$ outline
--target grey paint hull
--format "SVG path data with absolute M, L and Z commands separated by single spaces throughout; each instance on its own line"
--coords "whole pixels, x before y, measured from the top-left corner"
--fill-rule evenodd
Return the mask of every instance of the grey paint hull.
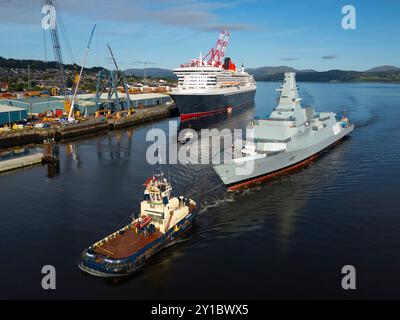
M 355 125 L 351 125 L 347 128 L 343 128 L 336 136 L 333 132 L 332 128 L 326 128 L 317 134 L 312 136 L 306 134 L 304 138 L 298 138 L 288 146 L 288 150 L 274 155 L 269 155 L 264 158 L 248 161 L 244 164 L 226 163 L 228 164 L 213 165 L 214 169 L 225 185 L 230 186 L 246 182 L 251 183 L 252 180 L 296 165 L 329 147 L 350 133 L 353 129 Z M 247 172 L 242 172 L 247 165 Z

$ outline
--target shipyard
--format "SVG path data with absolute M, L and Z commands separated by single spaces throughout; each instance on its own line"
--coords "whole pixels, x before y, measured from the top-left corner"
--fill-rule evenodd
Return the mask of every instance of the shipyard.
M 117 97 L 118 93 L 111 99 L 107 93 L 95 94 L 86 94 L 76 95 L 79 100 L 78 106 L 85 112 L 81 117 L 80 111 L 77 111 L 77 117 L 73 124 L 66 121 L 65 101 L 60 97 L 45 96 L 25 98 L 6 98 L 0 99 L 0 133 L 0 147 L 9 147 L 39 142 L 45 137 L 51 137 L 57 140 L 94 133 L 104 130 L 111 130 L 167 117 L 174 114 L 175 110 L 173 102 L 169 96 L 162 93 L 150 92 L 124 95 L 120 101 Z
M 244 318 L 268 312 L 266 300 L 318 300 L 399 299 L 400 234 L 399 199 L 394 195 L 400 188 L 399 106 L 400 100 L 400 79 L 399 44 L 393 41 L 400 24 L 392 14 L 400 10 L 400 3 L 358 2 L 351 6 L 336 3 L 260 1 L 136 1 L 19 0 L 0 3 L 0 157 L 1 241 L 0 300 L 83 300 L 91 312 L 91 300 L 101 300 L 105 310 L 107 300 L 127 300 L 130 316 L 138 319 L 168 315 L 185 319 L 192 315 L 229 317 L 240 313 Z M 365 22 L 379 22 L 385 33 Z M 112 309 L 115 317 L 125 308 Z

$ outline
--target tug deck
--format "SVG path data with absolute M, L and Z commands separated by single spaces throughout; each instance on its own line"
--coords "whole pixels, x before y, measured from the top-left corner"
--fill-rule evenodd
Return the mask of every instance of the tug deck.
M 132 255 L 136 252 L 163 235 L 159 230 L 156 230 L 152 233 L 146 235 L 142 233 L 137 234 L 134 228 L 130 228 L 120 235 L 116 237 L 109 240 L 101 245 L 95 247 L 94 250 L 97 253 L 109 258 L 118 259 L 126 258 Z

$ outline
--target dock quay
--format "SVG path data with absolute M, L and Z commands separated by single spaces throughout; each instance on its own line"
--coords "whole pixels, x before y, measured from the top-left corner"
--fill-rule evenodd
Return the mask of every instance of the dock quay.
M 136 112 L 129 116 L 119 118 L 117 117 L 108 120 L 110 130 L 113 130 L 123 128 L 156 120 L 164 118 L 169 117 L 173 111 L 173 107 L 159 106 L 155 107 L 137 110 Z
M 51 128 L 47 129 L 32 128 L 32 129 L 15 130 L 7 132 L 0 133 L 0 148 L 8 148 L 12 147 L 25 145 L 35 143 L 33 144 L 37 144 L 41 143 L 46 139 L 50 138 L 54 138 L 56 134 L 56 129 Z
M 63 140 L 65 139 L 78 137 L 83 135 L 97 133 L 101 131 L 108 130 L 108 123 L 105 119 L 101 119 L 90 119 L 80 123 L 67 126 L 63 127 L 56 131 L 54 138 L 57 141 Z
M 44 159 L 44 157 L 43 153 L 37 153 L 35 154 L 29 155 L 8 160 L 2 161 L 0 161 L 0 173 L 17 169 L 42 163 Z
M 52 139 L 59 141 L 71 139 L 90 134 L 96 134 L 103 131 L 119 129 L 169 117 L 176 113 L 176 109 L 174 105 L 161 105 L 140 109 L 136 109 L 134 113 L 128 116 L 117 117 L 117 116 L 97 118 L 91 118 L 75 124 L 65 125 L 54 125 L 50 128 L 37 128 L 14 130 L 0 133 L 0 149 L 31 144 L 37 144 L 41 143 L 45 140 Z

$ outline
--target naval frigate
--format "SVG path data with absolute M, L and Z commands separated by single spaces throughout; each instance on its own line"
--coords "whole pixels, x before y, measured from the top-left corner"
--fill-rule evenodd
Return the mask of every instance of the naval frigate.
M 295 73 L 290 72 L 284 74 L 284 79 L 279 91 L 278 105 L 269 116 L 262 118 L 257 118 L 250 122 L 247 129 L 252 129 L 253 139 L 247 139 L 243 148 L 234 146 L 230 149 L 222 150 L 224 161 L 220 164 L 213 164 L 214 169 L 229 190 L 239 189 L 249 184 L 264 180 L 303 165 L 317 157 L 320 153 L 337 143 L 351 132 L 354 128 L 354 124 L 350 123 L 345 115 L 338 121 L 334 112 L 317 112 L 311 107 L 302 107 L 295 78 Z

